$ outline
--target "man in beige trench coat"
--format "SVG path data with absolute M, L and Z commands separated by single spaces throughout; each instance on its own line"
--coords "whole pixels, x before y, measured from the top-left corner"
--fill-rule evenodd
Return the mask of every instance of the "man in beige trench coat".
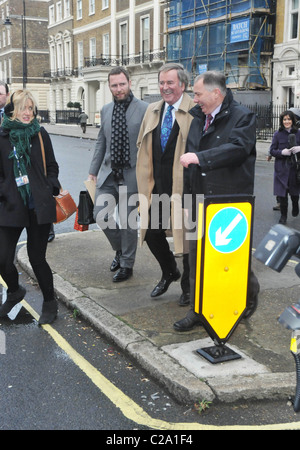
M 183 185 L 183 168 L 180 162 L 180 156 L 185 153 L 186 140 L 192 118 L 188 112 L 194 105 L 192 98 L 186 93 L 189 79 L 188 74 L 180 63 L 168 63 L 160 68 L 158 78 L 162 100 L 149 105 L 145 114 L 138 137 L 137 180 L 140 199 L 140 217 L 141 231 L 140 236 L 141 244 L 145 239 L 150 250 L 160 265 L 162 272 L 162 277 L 151 293 L 151 297 L 157 297 L 166 292 L 171 282 L 178 280 L 180 275 L 173 253 L 170 249 L 165 232 L 167 228 L 166 219 L 171 219 L 171 227 L 174 243 L 175 255 L 183 255 L 184 272 L 181 282 L 182 294 L 178 303 L 182 306 L 189 305 L 189 281 L 188 244 L 184 239 L 182 199 Z M 170 134 L 163 139 L 162 134 L 167 134 L 166 116 L 169 116 Z M 156 201 L 164 196 L 166 201 L 162 204 Z M 171 200 L 168 205 L 166 198 Z

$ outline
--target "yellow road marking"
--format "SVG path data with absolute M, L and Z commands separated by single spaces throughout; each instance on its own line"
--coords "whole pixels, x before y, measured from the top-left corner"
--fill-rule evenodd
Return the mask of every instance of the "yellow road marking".
M 52 338 L 56 343 L 98 388 L 122 413 L 125 417 L 139 425 L 153 429 L 174 431 L 175 430 L 185 431 L 202 430 L 262 430 L 300 430 L 300 422 L 295 422 L 283 424 L 259 425 L 247 426 L 236 425 L 228 426 L 223 426 L 203 425 L 195 422 L 188 423 L 182 422 L 174 423 L 152 418 L 135 402 L 125 394 L 105 377 L 81 355 L 50 325 L 42 325 L 42 327 Z M 32 315 L 34 319 L 38 320 L 39 316 L 35 310 L 23 299 L 22 304 L 27 311 Z M 1 277 L 0 278 L 0 283 L 5 285 Z
M 280 424 L 257 426 L 222 426 L 204 425 L 197 423 L 178 423 L 168 422 L 152 418 L 136 403 L 126 395 L 106 378 L 82 356 L 50 325 L 41 325 L 49 334 L 60 348 L 65 351 L 72 360 L 115 406 L 121 410 L 122 414 L 130 420 L 136 423 L 153 429 L 166 430 L 179 430 L 183 431 L 194 430 L 254 430 L 258 429 L 262 430 L 279 429 L 300 429 L 300 422 L 296 422 L 284 424 Z M 24 299 L 22 302 L 24 306 L 37 321 L 39 316 Z

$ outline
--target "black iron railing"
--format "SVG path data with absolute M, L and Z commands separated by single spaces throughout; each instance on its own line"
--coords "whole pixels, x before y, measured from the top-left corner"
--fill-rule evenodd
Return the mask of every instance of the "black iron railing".
M 257 105 L 259 104 L 251 105 L 245 105 L 256 114 L 256 122 L 257 132 L 256 130 L 257 139 L 268 140 L 272 138 L 274 133 L 278 130 L 279 126 L 279 119 L 281 113 L 294 107 L 284 104 L 279 105 L 271 103 L 267 105 Z M 300 114 L 300 108 L 299 111 Z
M 96 66 L 129 66 L 134 65 L 151 63 L 155 61 L 164 61 L 166 56 L 165 48 L 161 50 L 157 50 L 145 52 L 141 52 L 135 55 L 123 55 L 119 56 L 105 55 L 102 54 L 98 57 L 84 57 L 84 67 L 74 68 L 65 68 L 48 71 L 43 73 L 44 78 L 56 78 L 73 77 L 77 77 L 82 74 L 83 69 Z
M 84 67 L 103 66 L 128 66 L 133 65 L 150 63 L 154 61 L 164 61 L 166 56 L 166 52 L 164 48 L 163 50 L 150 51 L 148 52 L 141 52 L 135 55 L 120 55 L 122 56 L 103 55 L 103 54 L 98 57 L 89 58 L 85 58 Z

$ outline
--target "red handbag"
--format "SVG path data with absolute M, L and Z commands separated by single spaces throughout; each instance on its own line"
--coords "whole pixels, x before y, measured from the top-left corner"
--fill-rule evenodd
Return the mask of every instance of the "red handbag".
M 54 197 L 56 202 L 56 219 L 55 224 L 65 221 L 67 219 L 77 211 L 77 207 L 70 193 L 66 190 L 61 190 L 58 196 Z M 43 140 L 40 132 L 39 134 L 43 163 L 45 176 L 47 176 L 46 166 L 45 153 Z

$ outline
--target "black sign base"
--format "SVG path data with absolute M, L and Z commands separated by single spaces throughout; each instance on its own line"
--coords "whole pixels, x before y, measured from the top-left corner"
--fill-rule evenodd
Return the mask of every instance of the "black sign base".
M 241 358 L 241 356 L 229 348 L 224 345 L 216 346 L 217 345 L 214 346 L 196 350 L 196 352 L 213 364 L 215 364 L 227 361 L 239 359 Z

